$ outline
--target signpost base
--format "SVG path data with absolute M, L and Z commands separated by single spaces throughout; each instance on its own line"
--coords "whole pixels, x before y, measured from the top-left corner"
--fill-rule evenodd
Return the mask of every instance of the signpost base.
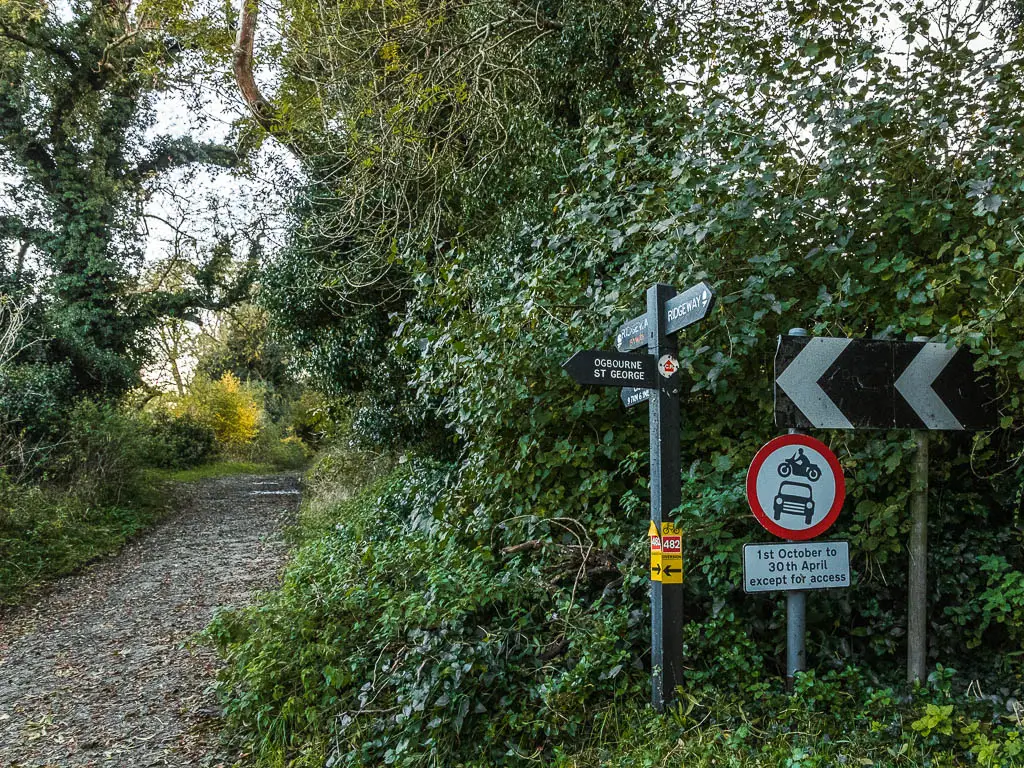
M 793 690 L 796 673 L 804 670 L 806 664 L 805 641 L 806 599 L 806 592 L 799 590 L 788 590 L 787 595 L 787 664 L 786 685 L 788 692 Z

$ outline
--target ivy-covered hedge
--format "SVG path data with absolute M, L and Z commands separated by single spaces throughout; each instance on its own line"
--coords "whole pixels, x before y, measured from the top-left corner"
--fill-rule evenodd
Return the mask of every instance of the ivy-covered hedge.
M 253 614 L 221 620 L 214 630 L 231 660 L 225 687 L 236 723 L 267 764 L 521 765 L 743 764 L 1020 764 L 1024 547 L 1020 514 L 1024 293 L 1024 130 L 1024 40 L 1005 18 L 872 0 L 821 5 L 775 2 L 673 13 L 641 6 L 614 5 L 630 20 L 595 32 L 593 57 L 614 51 L 618 32 L 672 56 L 623 57 L 637 88 L 614 90 L 606 79 L 572 102 L 580 121 L 543 111 L 501 156 L 500 176 L 484 176 L 472 203 L 455 194 L 447 203 L 463 215 L 443 238 L 405 239 L 384 255 L 354 238 L 333 255 L 393 259 L 410 278 L 391 321 L 392 389 L 406 372 L 416 409 L 442 424 L 447 460 L 413 464 L 354 505 L 331 508 L 336 528 L 302 549 L 281 593 Z M 929 660 L 935 679 L 921 691 L 903 685 L 909 473 L 914 448 L 908 434 L 894 431 L 823 433 L 847 471 L 848 501 L 833 534 L 850 541 L 856 582 L 850 590 L 810 595 L 808 623 L 811 670 L 793 699 L 781 691 L 784 614 L 780 597 L 745 597 L 740 586 L 741 545 L 764 538 L 742 500 L 743 474 L 757 447 L 778 433 L 772 422 L 772 365 L 777 335 L 799 325 L 818 335 L 903 339 L 922 334 L 970 347 L 999 384 L 1002 421 L 991 433 L 935 435 L 931 461 Z M 646 286 L 659 281 L 683 288 L 705 278 L 715 286 L 720 302 L 711 317 L 683 334 L 683 503 L 674 516 L 686 534 L 686 676 L 682 711 L 664 719 L 645 713 L 649 648 L 644 545 L 647 526 L 647 426 L 641 408 L 623 411 L 616 391 L 583 391 L 559 367 L 575 349 L 610 346 L 616 326 L 642 311 Z M 565 30 L 523 56 L 533 66 L 588 73 L 575 4 L 567 4 Z M 365 309 L 339 301 L 334 310 L 350 319 Z M 344 360 L 328 336 L 320 358 Z M 372 374 L 356 388 L 366 398 Z
M 240 750 L 267 766 L 517 766 L 535 763 L 558 766 L 715 765 L 887 765 L 902 759 L 922 765 L 1017 765 L 1024 761 L 1023 705 L 1010 695 L 1013 683 L 965 685 L 969 679 L 939 664 L 925 686 L 908 692 L 875 667 L 826 662 L 800 678 L 795 693 L 788 694 L 772 663 L 773 648 L 755 637 L 781 633 L 778 617 L 762 625 L 725 603 L 686 628 L 687 672 L 678 707 L 664 717 L 648 710 L 649 615 L 645 606 L 646 568 L 640 544 L 630 549 L 623 563 L 610 567 L 594 555 L 594 540 L 569 517 L 533 522 L 538 538 L 508 548 L 467 534 L 449 506 L 441 506 L 453 467 L 420 461 L 405 464 L 348 502 L 313 501 L 306 518 L 335 524 L 310 535 L 287 570 L 283 586 L 259 607 L 219 615 L 206 633 L 230 662 L 220 684 Z M 829 609 L 824 599 L 814 604 L 822 624 Z

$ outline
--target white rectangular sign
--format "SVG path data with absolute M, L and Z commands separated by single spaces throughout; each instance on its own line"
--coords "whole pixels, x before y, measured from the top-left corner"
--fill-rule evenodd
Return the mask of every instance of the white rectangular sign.
M 849 543 L 844 541 L 813 541 L 778 544 L 746 544 L 743 548 L 743 576 L 745 593 L 757 592 L 838 588 L 849 587 L 851 583 L 849 561 Z

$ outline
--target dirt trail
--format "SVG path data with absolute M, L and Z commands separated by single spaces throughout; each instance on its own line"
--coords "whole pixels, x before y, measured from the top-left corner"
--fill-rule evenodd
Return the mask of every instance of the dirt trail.
M 182 645 L 206 625 L 217 607 L 248 603 L 254 591 L 273 587 L 286 552 L 281 532 L 299 504 L 298 484 L 294 475 L 225 477 L 182 487 L 181 511 L 126 547 L 119 555 L 61 583 L 38 605 L 5 618 L 0 629 L 0 766 L 24 768 L 97 766 L 130 768 L 231 765 L 218 744 L 218 704 L 209 689 L 217 668 L 217 658 L 206 648 L 186 648 Z

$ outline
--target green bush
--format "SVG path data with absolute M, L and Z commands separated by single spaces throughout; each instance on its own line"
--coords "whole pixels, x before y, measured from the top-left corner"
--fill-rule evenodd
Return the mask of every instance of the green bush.
M 198 466 L 212 459 L 217 451 L 216 437 L 212 428 L 188 415 L 175 416 L 166 412 L 158 412 L 150 419 L 148 434 L 148 447 L 145 457 L 146 463 L 151 466 L 160 468 L 183 469 Z
M 252 460 L 267 463 L 280 469 L 300 469 L 307 465 L 313 453 L 301 439 L 295 436 L 284 438 L 276 438 L 272 437 L 252 456 Z
M 40 474 L 53 456 L 59 452 L 61 438 L 73 401 L 71 397 L 71 376 L 66 366 L 35 364 L 25 364 L 8 367 L 0 372 L 0 465 L 12 472 L 27 476 Z
M 138 484 L 149 444 L 144 426 L 133 414 L 129 414 L 112 405 L 82 400 L 71 411 L 49 477 L 74 489 L 74 493 L 99 503 L 117 503 L 123 495 L 129 496 Z
M 1001 645 L 1016 646 L 1018 650 L 1012 654 L 1011 658 L 1024 656 L 1024 571 L 1013 568 L 1004 556 L 1000 555 L 979 556 L 980 570 L 987 579 L 986 589 L 968 603 L 948 608 L 946 612 L 966 634 L 968 647 L 976 648 L 988 639 L 992 641 L 995 627 L 999 627 L 998 638 Z
M 283 470 L 302 468 L 308 464 L 312 456 L 312 451 L 299 437 L 292 435 L 285 435 L 283 427 L 265 419 L 260 422 L 258 431 L 251 441 L 243 445 L 227 445 L 220 448 L 226 457 L 255 463 L 271 465 Z
M 289 413 L 290 429 L 294 435 L 310 446 L 316 448 L 324 441 L 335 434 L 336 423 L 331 413 L 331 406 L 324 396 L 314 390 L 305 389 L 297 400 L 290 404 Z
M 18 603 L 43 582 L 67 574 L 100 556 L 116 550 L 125 540 L 158 519 L 160 501 L 155 490 L 145 484 L 142 472 L 154 445 L 150 422 L 114 405 L 81 400 L 62 405 L 60 421 L 47 427 L 49 435 L 42 447 L 31 439 L 32 429 L 25 428 L 7 443 L 14 460 L 6 455 L 0 469 L 0 605 Z M 46 419 L 38 418 L 34 424 L 41 425 Z

